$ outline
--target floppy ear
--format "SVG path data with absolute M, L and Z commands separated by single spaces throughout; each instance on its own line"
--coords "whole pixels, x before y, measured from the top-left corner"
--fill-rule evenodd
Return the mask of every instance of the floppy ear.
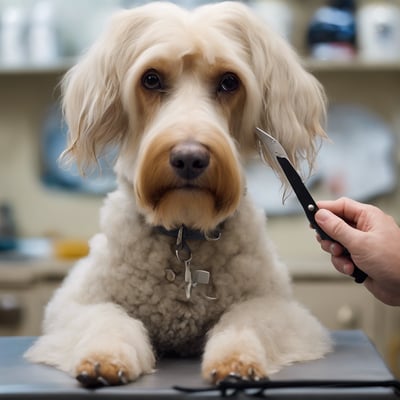
M 260 77 L 260 82 L 263 86 L 263 103 L 260 114 L 259 125 L 277 139 L 283 146 L 294 165 L 299 167 L 299 162 L 304 158 L 308 163 L 311 171 L 320 142 L 317 138 L 327 138 L 324 128 L 326 116 L 326 98 L 322 85 L 309 73 L 303 68 L 297 55 L 283 39 L 273 32 L 269 31 L 267 35 L 261 36 L 259 42 L 254 42 L 255 47 L 260 46 L 262 50 L 260 54 L 260 48 L 254 50 L 255 57 L 254 62 L 258 62 L 258 73 Z
M 67 161 L 74 159 L 82 170 L 97 160 L 97 156 L 102 152 L 107 145 L 123 135 L 126 128 L 126 124 L 119 98 L 119 84 L 112 66 L 112 61 L 105 62 L 106 55 L 101 45 L 97 43 L 84 57 L 80 62 L 67 72 L 62 82 L 63 104 L 64 117 L 68 126 L 68 147 L 61 157 Z
M 244 148 L 250 146 L 253 150 L 257 143 L 254 132 L 254 127 L 258 126 L 267 131 L 279 141 L 285 148 L 293 164 L 298 165 L 300 159 L 304 158 L 312 165 L 316 152 L 315 138 L 326 136 L 323 127 L 325 120 L 325 105 L 326 101 L 323 88 L 313 76 L 304 70 L 298 57 L 287 42 L 255 16 L 247 6 L 234 2 L 224 2 L 214 7 L 225 8 L 219 12 L 214 11 L 215 18 L 211 14 L 209 19 L 217 23 L 234 42 L 241 43 L 242 56 L 246 59 L 249 65 L 250 77 L 248 71 L 243 77 L 246 90 L 246 109 L 241 117 L 246 125 L 242 125 L 242 132 L 239 141 Z M 270 163 L 273 168 L 276 164 Z
M 132 55 L 132 51 L 126 49 L 126 43 L 123 39 L 122 34 L 135 39 L 135 33 L 140 27 L 140 20 L 134 16 L 133 11 L 121 11 L 114 16 L 105 32 L 74 67 L 69 70 L 62 81 L 62 91 L 64 116 L 69 129 L 68 146 L 62 156 L 66 162 L 74 158 L 81 170 L 97 161 L 97 157 L 103 152 L 108 145 L 120 143 L 128 128 L 129 121 L 121 101 L 121 83 L 120 78 L 124 76 L 129 64 L 127 57 Z
M 298 167 L 302 159 L 307 160 L 311 170 L 316 154 L 316 150 L 319 143 L 316 139 L 326 137 L 324 129 L 326 114 L 326 98 L 322 85 L 309 73 L 302 67 L 299 58 L 286 41 L 276 33 L 266 27 L 262 30 L 253 29 L 252 51 L 255 68 L 256 76 L 262 86 L 263 102 L 259 117 L 259 125 L 277 139 L 283 146 L 294 165 Z

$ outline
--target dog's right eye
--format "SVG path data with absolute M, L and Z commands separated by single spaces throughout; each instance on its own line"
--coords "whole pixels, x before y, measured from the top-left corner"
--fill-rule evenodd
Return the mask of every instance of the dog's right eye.
M 157 71 L 152 69 L 153 70 L 149 70 L 144 73 L 141 80 L 142 86 L 148 90 L 155 91 L 161 91 L 165 89 L 162 77 L 160 75 Z
M 240 81 L 239 78 L 233 73 L 230 72 L 223 74 L 220 80 L 217 88 L 217 92 L 224 93 L 231 93 L 237 91 L 240 85 Z

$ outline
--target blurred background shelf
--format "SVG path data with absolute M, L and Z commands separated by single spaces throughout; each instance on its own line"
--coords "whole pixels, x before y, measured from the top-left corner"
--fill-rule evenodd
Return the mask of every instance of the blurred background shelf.
M 306 58 L 303 60 L 303 64 L 310 72 L 342 72 L 340 71 L 349 72 L 389 72 L 400 72 L 400 61 L 387 62 L 383 61 L 364 61 L 360 59 L 356 59 L 349 61 L 329 61 L 317 60 L 310 58 Z
M 19 65 L 5 65 L 0 62 L 0 75 L 55 75 L 64 74 L 68 69 L 74 65 L 76 61 L 76 57 L 71 57 L 69 58 L 65 58 L 58 60 L 54 63 L 42 65 L 43 64 L 26 63 Z
M 302 59 L 302 63 L 305 68 L 312 72 L 383 72 L 400 72 L 400 60 L 391 62 L 380 61 L 364 61 L 360 59 L 356 59 L 349 61 L 331 61 L 317 60 L 307 57 Z M 0 63 L 0 75 L 55 75 L 63 74 L 75 64 L 78 58 L 70 57 L 68 58 L 63 58 L 52 64 L 45 65 L 35 64 L 26 64 L 15 66 L 9 66 Z

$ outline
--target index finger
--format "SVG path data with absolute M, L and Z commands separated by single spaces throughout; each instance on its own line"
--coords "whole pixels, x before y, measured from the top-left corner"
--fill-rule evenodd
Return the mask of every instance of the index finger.
M 346 221 L 350 225 L 356 226 L 359 220 L 361 215 L 365 212 L 368 205 L 363 204 L 348 198 L 342 198 L 332 201 L 317 201 L 318 208 L 327 209 L 333 213 Z

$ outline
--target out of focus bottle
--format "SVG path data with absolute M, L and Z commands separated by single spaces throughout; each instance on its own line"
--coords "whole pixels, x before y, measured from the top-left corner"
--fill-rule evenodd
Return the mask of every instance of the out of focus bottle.
M 2 11 L 0 19 L 0 64 L 9 67 L 14 67 L 23 65 L 26 61 L 26 27 L 27 25 L 26 12 L 22 7 L 16 6 L 8 6 Z
M 357 14 L 358 40 L 360 58 L 367 61 L 400 61 L 400 7 L 396 4 L 371 2 L 373 3 L 360 4 Z
M 28 35 L 28 45 L 30 62 L 37 65 L 46 65 L 53 64 L 57 61 L 59 54 L 58 47 L 58 42 L 56 24 L 54 12 L 54 7 L 52 1 L 40 1 L 34 5 L 31 14 Z
M 315 13 L 310 23 L 307 35 L 307 41 L 312 58 L 324 60 L 348 60 L 353 58 L 356 53 L 356 41 L 355 6 L 353 0 L 332 0 L 325 6 L 318 9 Z

